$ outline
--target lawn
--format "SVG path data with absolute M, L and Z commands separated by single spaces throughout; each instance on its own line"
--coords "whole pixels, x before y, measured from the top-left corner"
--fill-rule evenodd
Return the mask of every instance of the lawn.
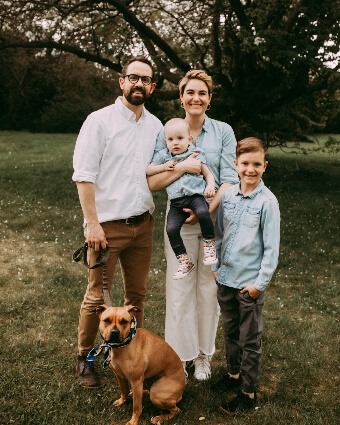
M 22 425 L 90 425 L 125 424 L 131 416 L 132 401 L 119 409 L 111 404 L 119 395 L 118 385 L 110 370 L 98 368 L 103 383 L 99 389 L 85 390 L 75 381 L 75 370 L 78 312 L 86 286 L 86 271 L 83 266 L 71 261 L 72 252 L 83 243 L 82 216 L 75 185 L 72 181 L 72 156 L 76 135 L 35 134 L 12 132 L 0 132 L 0 242 L 1 246 L 0 307 L 0 423 Z M 264 176 L 265 182 L 278 198 L 281 212 L 281 243 L 279 267 L 267 291 L 265 307 L 264 353 L 259 392 L 259 408 L 254 412 L 236 418 L 225 418 L 218 410 L 221 397 L 210 392 L 210 382 L 198 383 L 189 373 L 189 381 L 180 404 L 181 411 L 168 425 L 271 424 L 325 425 L 338 423 L 339 365 L 339 315 L 338 269 L 339 261 L 339 177 L 340 155 L 320 151 L 313 154 L 283 153 L 277 148 L 270 150 L 270 164 Z M 151 267 L 146 307 L 145 327 L 162 336 L 164 331 L 165 297 L 165 261 L 163 253 L 163 227 L 166 198 L 164 190 L 154 194 L 156 206 L 155 216 L 154 253 Z M 216 342 L 216 353 L 212 360 L 213 382 L 224 372 L 224 345 L 220 326 Z M 114 304 L 121 305 L 123 301 L 121 276 L 117 271 L 111 296 Z M 146 397 L 140 424 L 148 424 L 157 411 Z

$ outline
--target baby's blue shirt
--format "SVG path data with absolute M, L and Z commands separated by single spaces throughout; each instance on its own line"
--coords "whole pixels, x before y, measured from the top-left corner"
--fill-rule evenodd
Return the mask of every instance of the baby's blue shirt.
M 184 173 L 183 175 L 166 187 L 169 199 L 173 199 L 185 196 L 191 196 L 196 194 L 203 195 L 206 185 L 206 183 L 202 174 L 197 175 L 197 174 Z M 181 154 L 176 155 L 172 155 L 168 148 L 165 148 L 155 153 L 152 162 L 158 165 L 162 164 L 170 160 L 172 160 L 178 163 L 186 159 L 195 152 L 198 152 L 196 159 L 201 160 L 202 163 L 206 163 L 205 155 L 203 150 L 191 144 L 190 144 L 187 150 Z
M 226 123 L 205 116 L 204 124 L 200 133 L 197 137 L 196 146 L 200 148 L 204 151 L 206 159 L 206 164 L 213 175 L 215 180 L 215 189 L 217 190 L 224 183 L 229 183 L 238 184 L 238 175 L 234 163 L 236 148 L 236 141 L 234 133 L 230 125 Z M 155 149 L 155 153 L 160 150 L 164 149 L 166 145 L 164 141 L 165 137 L 163 128 L 158 135 Z

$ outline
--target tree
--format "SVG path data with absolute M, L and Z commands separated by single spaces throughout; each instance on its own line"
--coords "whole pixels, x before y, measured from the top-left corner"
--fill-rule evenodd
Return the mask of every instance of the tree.
M 38 0 L 33 1 L 11 0 L 2 2 L 0 9 L 1 22 L 0 41 L 0 50 L 12 48 L 32 48 L 41 54 L 47 50 L 67 52 L 117 72 L 121 71 L 122 64 L 132 53 L 150 56 L 156 66 L 158 89 L 155 94 L 156 99 L 166 100 L 178 98 L 176 84 L 189 68 L 203 68 L 212 76 L 215 84 L 213 108 L 210 115 L 228 122 L 233 126 L 238 137 L 253 134 L 268 138 L 279 137 L 288 132 L 301 132 L 307 130 L 321 130 L 326 127 L 328 109 L 334 105 L 336 86 L 338 82 L 337 67 L 333 69 L 326 66 L 327 61 L 335 55 L 337 47 L 338 11 L 336 2 L 329 0 L 176 0 L 171 2 L 163 0 L 90 0 L 86 1 L 66 0 Z

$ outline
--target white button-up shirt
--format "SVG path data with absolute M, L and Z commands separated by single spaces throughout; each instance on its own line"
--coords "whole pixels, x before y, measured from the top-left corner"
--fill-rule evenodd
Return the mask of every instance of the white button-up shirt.
M 98 218 L 100 223 L 142 214 L 148 210 L 151 214 L 154 209 L 154 203 L 146 178 L 146 169 L 152 158 L 158 133 L 162 128 L 161 122 L 144 108 L 140 118 L 137 122 L 135 114 L 122 103 L 118 97 L 114 104 L 94 112 L 87 117 L 81 129 L 76 143 L 73 160 L 74 172 L 72 180 L 76 182 L 92 182 L 95 186 L 95 202 Z

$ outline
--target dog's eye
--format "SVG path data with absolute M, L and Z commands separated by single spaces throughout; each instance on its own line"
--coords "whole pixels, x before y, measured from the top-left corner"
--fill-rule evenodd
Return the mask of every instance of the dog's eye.
M 121 323 L 123 325 L 125 325 L 129 322 L 127 320 L 123 319 L 122 318 Z
M 109 324 L 111 323 L 111 320 L 108 318 L 104 320 L 104 323 Z

